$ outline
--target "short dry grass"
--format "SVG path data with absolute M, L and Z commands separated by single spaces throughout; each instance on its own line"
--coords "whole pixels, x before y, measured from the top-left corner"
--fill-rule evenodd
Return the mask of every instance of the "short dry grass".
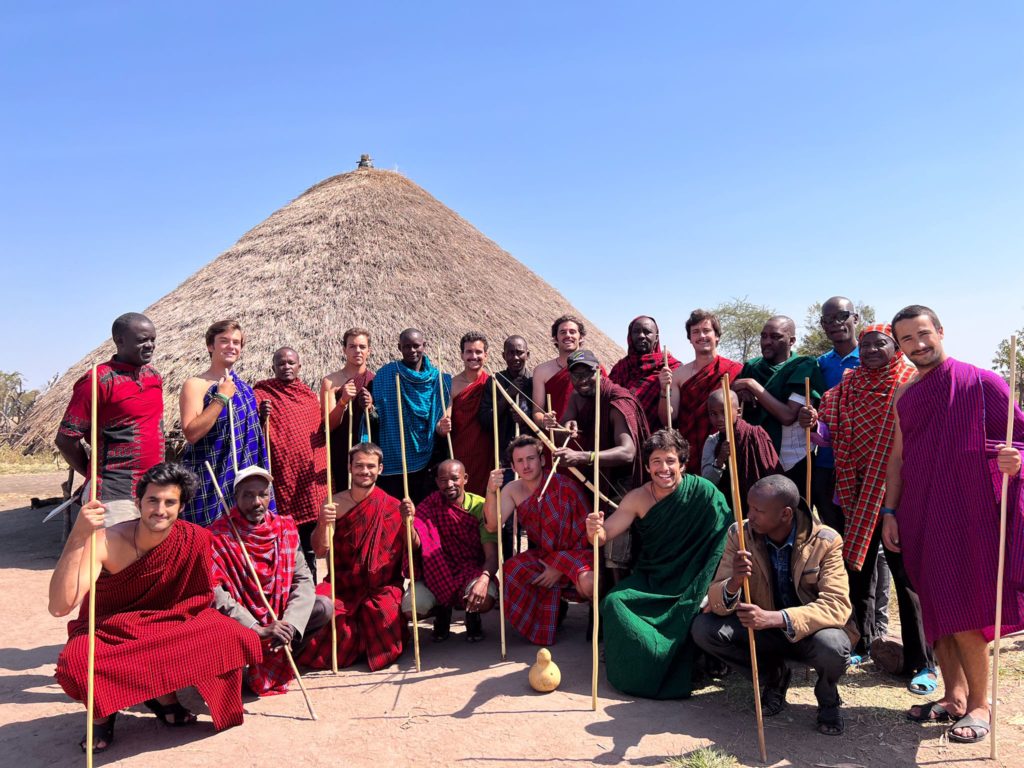
M 39 453 L 31 455 L 25 455 L 8 445 L 0 445 L 0 475 L 7 475 L 49 472 L 67 470 L 68 466 L 57 454 L 49 454 Z
M 672 768 L 735 768 L 738 764 L 735 758 L 727 753 L 713 748 L 702 747 L 688 753 L 668 758 L 663 764 Z

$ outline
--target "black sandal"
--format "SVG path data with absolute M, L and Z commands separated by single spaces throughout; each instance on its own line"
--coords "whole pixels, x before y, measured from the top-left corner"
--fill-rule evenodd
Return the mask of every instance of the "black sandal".
M 114 740 L 114 727 L 117 711 L 108 717 L 106 721 L 102 723 L 93 722 L 93 753 L 96 754 L 106 751 L 112 744 Z M 79 745 L 83 752 L 87 752 L 87 746 L 86 742 L 87 736 L 84 736 Z M 99 747 L 95 744 L 101 740 L 105 746 Z
M 772 717 L 782 712 L 787 707 L 786 697 L 792 674 L 791 670 L 786 666 L 777 685 L 766 685 L 763 693 L 761 697 L 762 713 L 764 717 Z
M 446 607 L 438 607 L 435 613 L 432 631 L 432 641 L 436 643 L 442 642 L 448 639 L 450 635 L 451 609 Z
M 819 707 L 817 715 L 817 731 L 823 735 L 836 736 L 842 735 L 845 729 L 845 721 L 841 713 L 840 705 L 825 707 Z
M 482 626 L 482 618 L 480 614 L 476 612 L 467 612 L 465 617 L 466 635 L 466 642 L 475 643 L 482 641 L 484 637 Z
M 145 700 L 144 705 L 149 709 L 166 725 L 172 727 L 183 727 L 196 723 L 198 718 L 194 713 L 184 707 L 177 701 L 171 704 L 162 704 L 156 699 Z

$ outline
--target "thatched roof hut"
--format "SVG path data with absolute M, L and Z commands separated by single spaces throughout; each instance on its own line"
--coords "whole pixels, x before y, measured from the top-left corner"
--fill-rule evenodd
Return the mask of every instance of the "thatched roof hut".
M 461 371 L 458 339 L 470 328 L 484 332 L 492 343 L 491 368 L 501 369 L 500 343 L 508 334 L 519 333 L 529 340 L 534 365 L 553 355 L 549 323 L 563 313 L 581 314 L 559 292 L 419 186 L 398 173 L 361 165 L 356 170 L 321 181 L 248 232 L 233 246 L 145 310 L 159 331 L 154 363 L 165 379 L 165 422 L 169 430 L 178 426 L 178 394 L 185 378 L 206 369 L 208 359 L 203 340 L 205 329 L 216 320 L 235 317 L 245 328 L 246 348 L 236 371 L 249 382 L 269 376 L 271 353 L 283 344 L 295 347 L 302 357 L 302 375 L 311 385 L 343 363 L 342 331 L 356 324 L 372 330 L 374 353 L 370 363 L 375 368 L 397 356 L 397 335 L 403 327 L 416 326 L 425 332 L 430 357 L 446 371 Z M 39 399 L 24 422 L 18 445 L 29 450 L 49 449 L 73 385 L 93 361 L 107 360 L 115 350 L 108 340 L 75 364 Z M 610 367 L 625 351 L 588 321 L 586 343 Z M 111 308 L 111 321 L 117 313 L 137 307 Z

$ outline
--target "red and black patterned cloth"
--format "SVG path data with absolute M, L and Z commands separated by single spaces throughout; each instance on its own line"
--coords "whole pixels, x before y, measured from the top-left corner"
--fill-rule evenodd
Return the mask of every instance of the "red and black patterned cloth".
M 629 390 L 636 398 L 644 410 L 652 433 L 662 426 L 659 410 L 659 405 L 663 390 L 660 384 L 659 373 L 665 366 L 665 353 L 661 351 L 660 343 L 654 345 L 652 352 L 643 355 L 635 351 L 631 333 L 627 342 L 627 355 L 615 364 L 608 376 L 611 381 Z M 680 366 L 680 362 L 669 353 L 668 358 L 668 367 L 674 371 Z M 640 318 L 639 317 L 630 322 L 630 328 Z
M 699 475 L 703 447 L 711 431 L 711 427 L 706 403 L 710 394 L 721 386 L 721 380 L 727 372 L 730 377 L 730 383 L 736 379 L 743 368 L 742 364 L 717 355 L 713 362 L 696 372 L 681 385 L 678 413 L 676 419 L 677 429 L 689 444 L 689 456 L 686 469 L 689 473 Z
M 338 667 L 350 666 L 365 654 L 371 670 L 378 670 L 392 664 L 402 653 L 404 623 L 401 618 L 400 607 L 403 586 L 402 567 L 404 544 L 403 523 L 398 500 L 375 487 L 370 495 L 337 521 L 334 539 L 334 558 L 336 582 L 335 601 Z M 312 635 L 297 660 L 308 666 L 321 669 L 331 668 L 331 627 L 329 623 Z M 317 587 L 317 593 L 330 597 L 330 584 L 324 583 Z
M 600 446 L 595 446 L 595 410 L 592 406 L 593 398 L 583 398 L 577 392 L 573 395 L 577 400 L 577 423 L 579 434 L 577 440 L 581 450 L 588 452 L 613 448 L 617 445 L 615 431 L 611 415 L 613 409 L 619 412 L 625 420 L 629 434 L 637 450 L 631 466 L 602 469 L 602 490 L 606 493 L 613 492 L 608 484 L 609 480 L 621 490 L 635 488 L 644 483 L 644 471 L 641 448 L 650 433 L 646 416 L 643 409 L 635 397 L 625 388 L 613 383 L 609 378 L 603 378 L 601 382 L 601 424 L 602 430 Z
M 98 431 L 97 497 L 101 502 L 133 498 L 136 481 L 149 469 L 164 460 L 163 402 L 162 377 L 151 365 L 136 366 L 118 362 L 114 358 L 97 366 L 98 384 Z M 91 424 L 91 369 L 75 383 L 72 396 L 59 426 L 58 434 L 74 439 L 89 439 Z
M 485 493 L 490 470 L 493 468 L 493 437 L 490 427 L 485 431 L 478 418 L 481 401 L 485 398 L 492 399 L 492 386 L 489 374 L 483 373 L 474 381 L 451 400 L 452 438 L 454 457 L 464 464 L 468 477 L 466 489 L 474 494 L 481 495 Z
M 572 479 L 555 474 L 543 496 L 539 496 L 540 489 L 517 507 L 519 525 L 537 546 L 506 560 L 503 566 L 503 584 L 507 616 L 512 625 L 530 642 L 540 645 L 549 645 L 555 642 L 560 600 L 580 600 L 574 586 L 580 574 L 593 568 L 593 552 L 587 539 L 586 518 L 591 509 L 583 494 L 582 486 Z M 532 584 L 533 580 L 545 570 L 545 565 L 556 569 L 563 575 L 554 588 L 547 588 Z
M 103 718 L 123 708 L 194 685 L 208 705 L 217 730 L 242 723 L 241 679 L 242 667 L 260 662 L 262 651 L 257 634 L 214 610 L 211 576 L 212 540 L 208 531 L 178 519 L 165 540 L 128 567 L 114 575 L 104 571 L 96 581 L 95 717 Z M 69 640 L 57 661 L 56 680 L 73 700 L 85 701 L 87 692 L 88 598 L 84 599 L 79 616 L 68 624 Z
M 271 410 L 269 422 L 271 467 L 274 480 L 273 488 L 278 512 L 291 516 L 298 524 L 315 521 L 326 498 L 326 455 L 323 416 L 319 398 L 303 381 L 297 380 L 286 383 L 273 378 L 255 383 L 253 389 L 257 403 L 270 402 Z
M 213 536 L 212 574 L 215 584 L 219 584 L 263 626 L 271 624 L 273 620 L 257 590 L 262 590 L 278 619 L 284 616 L 293 580 L 299 538 L 295 522 L 286 516 L 268 512 L 261 524 L 253 525 L 234 506 L 227 517 L 223 515 L 213 522 L 208 530 Z M 272 652 L 268 642 L 263 642 L 263 662 L 249 667 L 246 673 L 246 681 L 251 690 L 260 696 L 286 692 L 293 675 L 285 654 L 280 649 Z M 259 587 L 254 583 L 239 542 L 232 530 L 231 523 L 239 533 L 260 579 Z

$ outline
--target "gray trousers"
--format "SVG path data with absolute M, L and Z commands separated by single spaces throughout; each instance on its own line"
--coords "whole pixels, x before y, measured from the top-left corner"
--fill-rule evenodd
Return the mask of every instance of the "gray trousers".
M 799 662 L 814 668 L 819 677 L 814 689 L 819 707 L 838 706 L 841 702 L 838 690 L 838 682 L 848 666 L 850 653 L 849 637 L 843 629 L 827 628 L 796 642 L 790 642 L 782 630 L 776 629 L 755 631 L 755 640 L 760 681 L 767 686 L 777 686 L 782 677 L 787 661 Z M 707 653 L 716 657 L 750 677 L 751 671 L 748 632 L 735 614 L 724 617 L 711 613 L 697 615 L 691 626 L 692 637 L 697 645 Z

